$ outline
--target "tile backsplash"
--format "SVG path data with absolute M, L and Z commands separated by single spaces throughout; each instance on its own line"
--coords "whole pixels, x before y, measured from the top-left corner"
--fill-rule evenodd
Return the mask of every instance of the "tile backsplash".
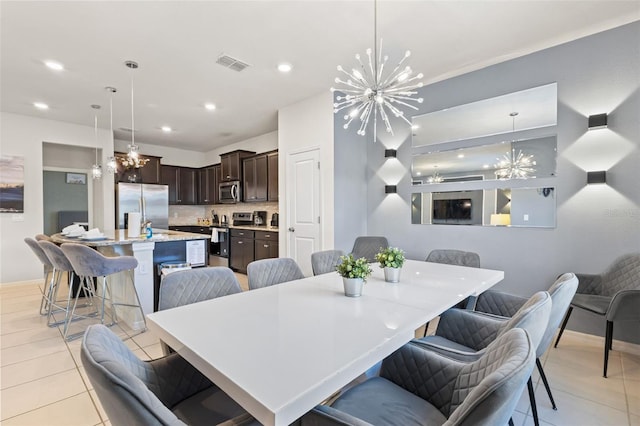
M 278 202 L 266 202 L 262 203 L 249 203 L 223 204 L 203 206 L 195 205 L 169 205 L 169 225 L 174 226 L 197 225 L 197 218 L 207 218 L 211 219 L 212 215 L 212 209 L 219 218 L 223 215 L 227 215 L 230 221 L 233 212 L 252 212 L 258 210 L 267 211 L 267 225 L 273 213 L 277 213 L 279 207 Z

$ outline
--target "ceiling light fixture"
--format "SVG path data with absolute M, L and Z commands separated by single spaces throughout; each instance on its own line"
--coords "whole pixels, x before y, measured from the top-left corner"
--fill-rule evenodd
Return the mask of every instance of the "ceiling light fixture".
M 168 133 L 172 132 L 172 128 L 169 126 L 162 126 L 161 129 L 163 132 Z
M 343 126 L 345 130 L 357 116 L 360 121 L 360 127 L 356 134 L 364 136 L 370 119 L 373 114 L 373 127 L 374 143 L 377 138 L 377 123 L 378 115 L 383 122 L 387 132 L 394 135 L 389 118 L 389 113 L 403 120 L 411 126 L 411 122 L 404 116 L 404 112 L 400 108 L 407 107 L 417 111 L 418 107 L 411 103 L 423 103 L 423 98 L 412 97 L 419 92 L 413 90 L 423 86 L 422 82 L 415 81 L 423 78 L 422 72 L 412 77 L 413 70 L 408 66 L 402 66 L 412 53 L 407 50 L 402 58 L 388 75 L 384 73 L 389 56 L 382 56 L 382 39 L 380 39 L 380 48 L 378 52 L 377 43 L 377 2 L 374 0 L 374 48 L 365 50 L 369 60 L 367 66 L 362 62 L 360 54 L 355 55 L 360 69 L 353 68 L 350 72 L 344 69 L 339 65 L 336 69 L 347 76 L 347 81 L 337 77 L 334 82 L 344 87 L 331 88 L 332 92 L 338 91 L 345 94 L 336 96 L 334 104 L 334 114 L 348 108 L 348 114 L 344 115 L 345 124 Z
M 128 60 L 125 64 L 131 71 L 131 143 L 128 147 L 127 157 L 124 161 L 123 165 L 128 168 L 139 168 L 144 166 L 149 160 L 139 158 L 139 147 L 135 143 L 135 136 L 134 105 L 134 82 L 133 71 L 139 67 L 137 62 Z
M 282 73 L 288 73 L 292 71 L 292 65 L 288 63 L 280 63 L 279 65 L 278 63 L 277 69 Z
M 115 146 L 114 145 L 113 120 L 113 94 L 117 92 L 116 88 L 109 86 L 105 88 L 110 94 L 110 127 L 111 147 Z M 108 157 L 106 165 L 106 170 L 110 173 L 115 173 L 117 170 L 117 165 L 116 156 L 112 155 Z
M 102 178 L 102 169 L 99 163 L 98 158 L 98 125 L 97 110 L 101 108 L 101 106 L 95 104 L 90 106 L 95 110 L 94 117 L 94 133 L 95 155 L 95 162 L 92 166 L 91 173 L 93 180 Z
M 46 104 L 42 102 L 34 102 L 33 105 L 35 107 L 38 109 L 45 110 L 49 109 L 49 106 Z
M 204 106 L 207 110 L 212 111 L 216 109 L 216 105 L 212 103 L 205 103 Z
M 64 70 L 64 66 L 60 63 L 56 61 L 48 60 L 43 63 L 49 68 L 56 71 L 60 71 Z
M 520 149 L 516 155 L 515 145 L 516 141 L 512 139 L 511 144 L 511 150 L 505 154 L 502 159 L 498 158 L 498 162 L 494 167 L 496 168 L 495 173 L 497 179 L 525 179 L 529 178 L 531 174 L 535 173 L 536 169 L 535 170 L 536 161 L 534 161 L 534 155 L 530 154 L 526 154 Z M 515 119 L 519 112 L 513 112 L 509 114 L 512 118 L 512 131 L 515 132 Z

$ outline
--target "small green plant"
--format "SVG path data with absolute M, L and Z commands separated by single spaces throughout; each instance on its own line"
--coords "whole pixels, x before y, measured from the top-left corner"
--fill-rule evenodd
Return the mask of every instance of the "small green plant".
M 371 276 L 372 270 L 365 257 L 355 259 L 352 254 L 351 254 L 340 257 L 341 262 L 336 266 L 336 270 L 341 277 L 348 278 L 362 278 L 366 282 L 367 277 Z
M 391 268 L 401 268 L 403 265 L 405 260 L 404 251 L 398 248 L 392 247 L 382 249 L 376 254 L 375 259 L 379 262 L 380 268 L 390 267 Z

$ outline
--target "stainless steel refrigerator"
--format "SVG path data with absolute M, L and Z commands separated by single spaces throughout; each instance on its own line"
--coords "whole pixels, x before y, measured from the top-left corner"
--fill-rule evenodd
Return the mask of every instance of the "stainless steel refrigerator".
M 125 218 L 125 213 L 134 212 L 140 212 L 143 221 L 147 220 L 152 222 L 152 228 L 161 229 L 168 229 L 168 185 L 127 183 L 118 183 L 116 187 L 116 212 L 117 228 L 122 229 L 126 229 Z

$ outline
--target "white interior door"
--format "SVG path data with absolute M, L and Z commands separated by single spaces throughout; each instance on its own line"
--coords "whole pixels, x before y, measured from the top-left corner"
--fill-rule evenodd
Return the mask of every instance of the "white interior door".
M 287 183 L 288 193 L 287 202 L 288 206 L 287 217 L 288 246 L 287 255 L 296 260 L 306 276 L 312 275 L 311 262 L 310 258 L 312 253 L 319 250 L 320 245 L 320 184 L 319 161 L 319 148 L 308 151 L 288 155 L 287 161 Z

